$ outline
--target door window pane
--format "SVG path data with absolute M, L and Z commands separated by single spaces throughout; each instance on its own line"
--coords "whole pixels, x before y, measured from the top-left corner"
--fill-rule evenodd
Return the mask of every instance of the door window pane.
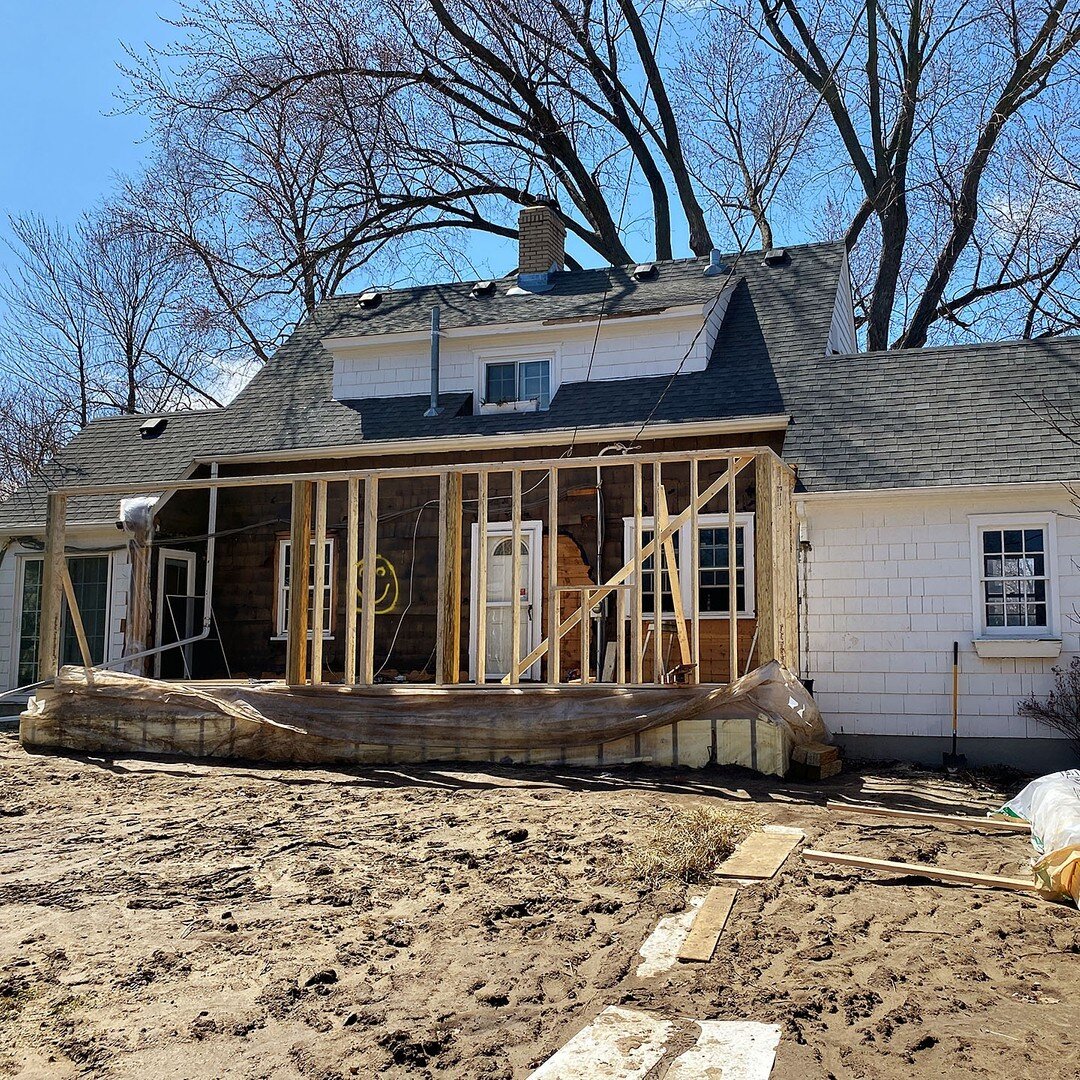
M 109 560 L 107 556 L 68 558 L 68 565 L 74 592 L 92 660 L 96 664 L 104 661 L 106 650 L 108 598 Z M 82 664 L 82 657 L 71 614 L 65 602 L 61 641 L 61 664 Z
M 18 674 L 17 685 L 27 685 L 36 681 L 38 677 L 38 667 L 43 564 L 43 559 L 26 559 L 23 563 L 23 588 L 21 602 L 19 630 Z

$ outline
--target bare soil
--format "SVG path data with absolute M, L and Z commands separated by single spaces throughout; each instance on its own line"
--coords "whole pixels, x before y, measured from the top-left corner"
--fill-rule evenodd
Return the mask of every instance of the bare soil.
M 465 768 L 298 769 L 153 760 L 29 755 L 10 737 L 0 736 L 0 1076 L 142 1078 L 524 1077 L 604 1007 L 617 1002 L 674 1017 L 761 1020 L 783 1027 L 774 1077 L 1076 1077 L 1080 1023 L 1080 914 L 1027 896 L 808 865 L 795 856 L 773 881 L 742 887 L 713 962 L 638 979 L 638 948 L 663 915 L 684 907 L 686 886 L 643 889 L 624 875 L 627 845 L 640 843 L 664 806 L 736 800 L 768 823 L 802 826 L 814 846 L 1005 874 L 1022 873 L 1028 841 L 978 830 L 840 823 L 824 809 L 825 798 L 858 797 L 914 808 L 982 812 L 1018 786 L 896 769 L 864 769 L 819 785 L 786 783 L 736 770 L 668 771 Z

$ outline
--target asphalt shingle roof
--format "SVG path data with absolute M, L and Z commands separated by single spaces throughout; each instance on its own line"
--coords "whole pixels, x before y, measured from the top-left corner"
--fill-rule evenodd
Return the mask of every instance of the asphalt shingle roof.
M 538 431 L 626 424 L 791 415 L 783 455 L 799 466 L 801 484 L 809 491 L 1080 478 L 1080 449 L 1046 422 L 1040 394 L 1062 403 L 1080 400 L 1080 338 L 825 357 L 835 293 L 844 264 L 843 246 L 833 243 L 790 248 L 787 262 L 767 267 L 758 252 L 730 258 L 737 284 L 707 369 L 678 376 L 563 384 L 545 413 L 474 415 L 469 394 L 443 394 L 441 417 L 424 419 L 427 395 L 342 402 L 332 399 L 332 359 L 320 343 L 326 337 L 426 330 L 433 304 L 439 304 L 444 328 L 597 316 L 602 300 L 607 314 L 626 314 L 710 300 L 726 280 L 702 275 L 705 259 L 662 262 L 657 281 L 635 282 L 628 267 L 561 273 L 549 294 L 506 297 L 507 280 L 488 299 L 470 299 L 471 282 L 388 291 L 377 308 L 364 310 L 353 295 L 333 298 L 297 330 L 227 409 L 174 415 L 159 439 L 138 438 L 142 416 L 94 421 L 69 444 L 55 465 L 0 507 L 0 529 L 43 521 L 45 491 L 55 483 L 160 482 L 179 478 L 195 458 L 310 450 L 380 441 L 459 435 Z M 115 517 L 116 498 L 72 499 L 70 521 L 107 521 Z

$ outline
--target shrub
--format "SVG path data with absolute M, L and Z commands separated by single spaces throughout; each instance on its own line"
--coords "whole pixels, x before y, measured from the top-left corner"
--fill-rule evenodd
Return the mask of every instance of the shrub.
M 1036 720 L 1067 736 L 1074 747 L 1080 753 L 1080 656 L 1075 656 L 1068 668 L 1054 667 L 1055 687 L 1044 700 L 1034 696 L 1018 703 L 1018 715 Z

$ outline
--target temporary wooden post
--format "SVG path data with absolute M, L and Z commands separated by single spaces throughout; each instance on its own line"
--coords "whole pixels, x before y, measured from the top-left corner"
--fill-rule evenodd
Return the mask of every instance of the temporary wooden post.
M 654 461 L 652 470 L 653 488 L 652 506 L 653 510 L 653 537 L 654 551 L 652 559 L 653 563 L 653 639 L 652 643 L 653 659 L 653 682 L 662 684 L 664 673 L 662 639 L 663 547 L 665 541 L 664 530 L 659 524 L 659 510 L 662 481 L 662 464 L 658 461 Z
M 520 557 L 521 537 L 521 521 L 522 475 L 520 470 L 514 470 L 512 477 L 511 514 L 511 654 L 510 681 L 512 685 L 520 682 L 521 672 L 521 561 Z
M 320 685 L 322 681 L 323 654 L 324 597 L 326 583 L 325 554 L 327 512 L 327 481 L 317 481 L 315 487 L 316 494 L 313 581 L 311 667 L 311 685 Z
M 347 480 L 347 549 L 345 575 L 345 655 L 344 678 L 346 684 L 354 684 L 356 680 L 357 614 L 357 591 L 359 551 L 359 480 L 354 476 Z
M 375 595 L 378 519 L 378 477 L 368 474 L 364 481 L 364 512 L 361 599 L 361 659 L 360 684 L 371 685 L 374 679 Z
M 616 591 L 616 681 L 620 684 L 625 684 L 627 675 L 626 660 L 626 637 L 625 633 L 626 621 L 626 593 L 624 588 Z
M 311 483 L 307 481 L 293 481 L 292 486 L 288 636 L 286 666 L 286 681 L 291 686 L 305 685 L 306 680 L 309 595 L 308 590 L 311 536 Z
M 38 678 L 43 681 L 54 678 L 57 674 L 59 667 L 62 614 L 63 579 L 65 564 L 66 495 L 50 492 L 47 504 L 46 543 L 43 570 L 41 611 L 39 637 Z
M 62 571 L 63 587 L 85 671 L 86 680 L 89 685 L 93 685 L 94 681 L 93 670 L 93 663 L 80 610 L 75 596 L 74 589 L 66 559 L 62 562 Z
M 440 539 L 438 597 L 438 621 L 436 651 L 437 682 L 441 684 L 455 684 L 459 682 L 460 659 L 462 529 L 462 494 L 463 474 L 459 472 L 443 473 L 440 479 Z
M 755 511 L 756 555 L 755 559 L 757 630 L 757 658 L 760 665 L 775 659 L 795 672 L 798 668 L 797 613 L 797 594 L 795 549 L 797 540 L 793 505 L 794 473 L 772 454 L 764 453 L 757 457 L 755 471 Z
M 476 570 L 476 579 L 474 585 L 476 594 L 474 639 L 476 643 L 475 658 L 476 683 L 483 686 L 488 678 L 486 672 L 488 592 L 488 474 L 481 471 L 478 475 L 478 512 L 477 543 L 474 559 Z
M 636 462 L 633 466 L 633 505 L 634 513 L 633 536 L 633 557 L 635 568 L 632 584 L 631 625 L 631 681 L 637 685 L 643 681 L 642 668 L 643 657 L 642 636 L 643 610 L 642 579 L 642 508 L 643 496 L 642 465 Z
M 737 585 L 736 514 L 736 485 L 733 481 L 728 487 L 727 496 L 728 522 L 728 571 L 729 593 L 729 681 L 733 683 L 739 677 L 738 644 L 738 598 Z M 734 457 L 729 462 L 729 471 L 734 466 Z
M 547 606 L 547 632 L 549 644 L 547 667 L 547 681 L 551 684 L 558 684 L 561 680 L 561 646 L 559 632 L 561 617 L 558 589 L 558 471 L 555 466 L 548 470 L 548 569 L 545 602 Z
M 691 681 L 696 684 L 701 682 L 700 615 L 700 547 L 698 498 L 699 480 L 699 464 L 696 458 L 689 461 L 690 516 L 690 565 L 689 572 L 691 603 L 690 623 Z
M 580 643 L 581 649 L 581 683 L 588 684 L 591 680 L 592 614 L 591 609 L 591 590 L 586 587 L 581 590 L 583 616 L 581 623 Z
M 663 543 L 663 551 L 672 598 L 675 629 L 680 649 L 680 662 L 685 665 L 692 664 L 692 657 L 690 639 L 687 629 L 679 574 L 673 537 L 669 536 Z M 657 526 L 661 532 L 666 531 L 670 518 L 665 488 L 661 485 L 659 491 L 659 502 L 657 510 Z

